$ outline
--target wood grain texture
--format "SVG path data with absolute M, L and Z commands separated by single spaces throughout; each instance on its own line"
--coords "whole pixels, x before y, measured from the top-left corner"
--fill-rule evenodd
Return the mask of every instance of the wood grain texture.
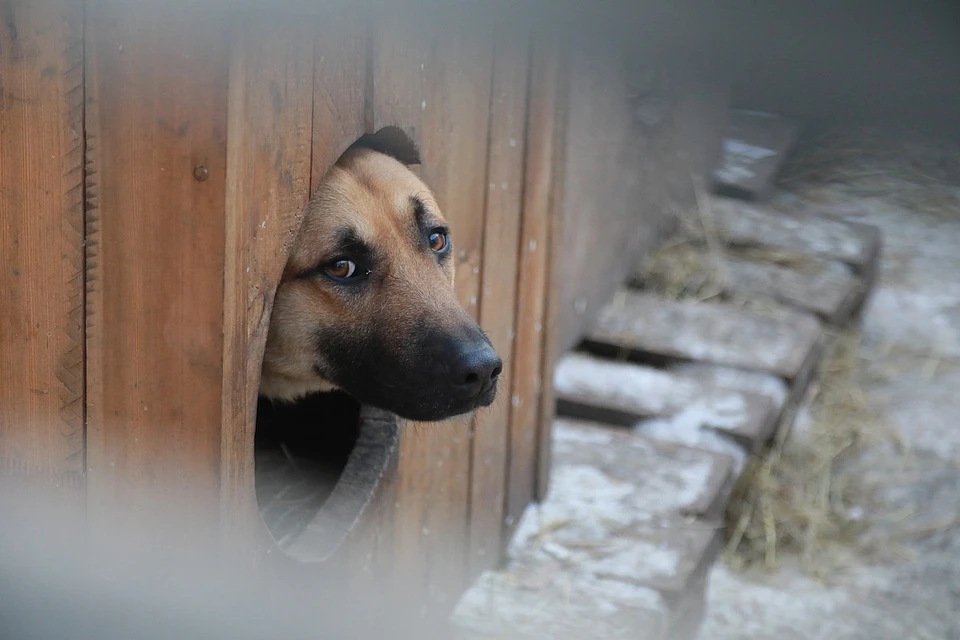
M 175 12 L 159 5 L 130 4 L 116 0 L 95 0 L 89 3 L 86 72 L 88 175 L 88 419 L 88 506 L 94 523 L 130 526 L 138 544 L 180 545 L 185 537 L 212 535 L 217 519 L 220 480 L 225 171 L 226 167 L 227 37 L 224 17 L 202 2 L 184 1 Z M 205 171 L 203 181 L 193 177 L 201 166 Z
M 720 303 L 705 304 L 665 299 L 650 293 L 622 288 L 607 306 L 603 308 L 587 339 L 597 350 L 609 353 L 618 350 L 673 360 L 695 361 L 775 374 L 789 380 L 795 380 L 808 364 L 822 334 L 822 324 L 816 317 L 807 313 L 787 308 L 771 308 L 760 312 Z
M 499 383 L 498 398 L 493 406 L 478 413 L 475 419 L 471 456 L 469 533 L 470 541 L 468 570 L 471 578 L 499 562 L 506 495 L 506 468 L 509 457 L 509 427 L 511 412 L 512 364 L 516 356 L 515 328 L 518 255 L 520 235 L 529 61 L 529 40 L 523 32 L 500 23 L 495 44 L 486 202 L 486 221 L 484 230 L 480 308 L 480 322 L 505 364 Z
M 565 256 L 558 275 L 561 279 L 559 343 L 564 350 L 574 346 L 630 270 L 676 226 L 678 215 L 696 208 L 696 183 L 705 181 L 719 153 L 728 101 L 723 79 L 707 77 L 684 62 L 653 51 L 627 53 L 607 43 L 570 48 L 569 88 L 566 92 L 567 124 L 565 129 L 562 212 Z
M 567 57 L 557 38 L 549 38 L 540 45 L 545 50 L 542 54 L 544 73 L 553 78 L 550 96 L 553 101 L 553 140 L 550 158 L 552 183 L 548 213 L 549 219 L 548 227 L 549 231 L 547 266 L 548 272 L 541 372 L 543 383 L 539 409 L 535 491 L 534 498 L 538 501 L 545 501 L 549 488 L 553 451 L 552 436 L 556 405 L 553 381 L 554 373 L 563 348 L 561 341 L 562 318 L 561 293 L 565 283 L 561 276 L 561 265 L 565 257 L 565 230 L 562 212 L 564 183 L 565 143 L 567 120 L 567 104 L 564 100 L 569 83 Z
M 84 436 L 83 135 L 82 6 L 68 0 L 39 0 L 35 2 L 0 1 L 0 292 L 0 371 L 4 371 L 4 383 L 0 388 L 0 476 L 11 475 L 46 484 L 80 486 L 84 462 Z
M 260 519 L 255 496 L 254 437 L 260 370 L 274 296 L 308 199 L 311 179 L 315 69 L 314 44 L 318 24 L 313 20 L 276 17 L 257 13 L 245 15 L 233 32 L 229 76 L 230 87 L 228 111 L 230 134 L 227 153 L 226 190 L 226 253 L 223 308 L 224 348 L 221 460 L 221 485 L 224 530 L 231 544 L 269 546 L 269 537 Z
M 557 397 L 557 411 L 562 415 L 587 420 L 632 427 L 642 420 L 655 417 L 675 417 L 686 411 L 697 411 L 702 427 L 715 429 L 732 437 L 749 451 L 759 450 L 765 444 L 775 427 L 782 403 L 777 403 L 766 396 L 748 391 L 724 389 L 696 378 L 635 363 L 596 357 L 578 352 L 564 355 L 556 369 L 555 382 Z
M 562 201 L 564 259 L 559 276 L 564 284 L 560 292 L 561 340 L 565 349 L 571 347 L 625 275 L 644 244 L 654 247 L 658 239 L 656 229 L 658 211 L 651 206 L 659 204 L 656 197 L 644 191 L 644 181 L 655 162 L 648 137 L 637 125 L 630 99 L 629 76 L 615 47 L 603 47 L 598 44 L 592 47 L 581 46 L 571 53 L 569 88 L 564 98 L 568 114 L 565 145 L 564 190 Z
M 508 529 L 517 523 L 524 509 L 534 496 L 537 479 L 537 454 L 541 396 L 544 385 L 551 382 L 543 379 L 544 343 L 548 289 L 551 280 L 548 272 L 551 234 L 551 204 L 553 199 L 555 138 L 559 66 L 541 40 L 534 45 L 531 63 L 523 206 L 519 264 L 516 335 L 516 354 L 513 366 L 513 388 L 511 398 L 510 451 L 507 481 L 507 502 L 505 522 Z
M 325 173 L 349 146 L 365 133 L 367 90 L 367 58 L 369 39 L 367 14 L 359 9 L 350 10 L 334 5 L 327 5 L 316 9 L 322 12 L 313 28 L 314 46 L 313 125 L 313 163 L 310 190 L 312 194 Z
M 456 292 L 463 306 L 476 317 L 479 311 L 480 281 L 486 181 L 487 141 L 493 54 L 489 29 L 463 7 L 442 7 L 426 20 L 388 11 L 378 12 L 373 21 L 373 128 L 391 125 L 399 126 L 419 144 L 423 162 L 419 172 L 435 194 L 451 226 L 456 254 Z M 470 467 L 470 420 L 456 420 L 435 425 L 408 424 L 402 433 L 398 469 L 393 488 L 394 510 L 389 552 L 392 578 L 404 596 L 425 607 L 422 613 L 443 612 L 454 604 L 465 583 Z

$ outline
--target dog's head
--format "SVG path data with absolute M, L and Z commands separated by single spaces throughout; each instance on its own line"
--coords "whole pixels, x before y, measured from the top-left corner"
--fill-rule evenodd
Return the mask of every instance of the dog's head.
M 418 163 L 415 147 L 368 136 L 345 153 L 323 179 L 310 203 L 275 298 L 262 371 L 261 393 L 270 399 L 291 400 L 313 392 L 340 388 L 358 400 L 413 420 L 437 421 L 492 404 L 502 363 L 486 336 L 455 297 L 453 243 L 447 225 L 430 190 L 404 163 Z

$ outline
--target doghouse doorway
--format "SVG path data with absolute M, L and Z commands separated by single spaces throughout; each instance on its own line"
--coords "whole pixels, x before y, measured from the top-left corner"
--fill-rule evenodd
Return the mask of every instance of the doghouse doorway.
M 273 403 L 261 397 L 258 402 L 255 442 L 256 491 L 261 517 L 281 549 L 289 545 L 321 510 L 344 471 L 358 438 L 360 405 L 344 393 L 332 392 L 312 395 L 293 403 Z
M 361 406 L 348 395 L 338 392 L 315 394 L 295 403 L 275 403 L 259 398 L 255 443 L 255 473 L 256 493 L 261 519 L 278 546 L 285 554 L 300 562 L 322 562 L 330 557 L 360 520 L 366 507 L 375 498 L 383 480 L 394 469 L 399 442 L 400 422 L 393 414 L 368 406 Z

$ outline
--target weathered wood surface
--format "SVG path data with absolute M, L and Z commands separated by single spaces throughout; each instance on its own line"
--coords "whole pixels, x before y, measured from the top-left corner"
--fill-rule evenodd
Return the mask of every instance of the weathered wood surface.
M 468 577 L 474 577 L 500 560 L 507 496 L 507 470 L 510 458 L 510 430 L 512 411 L 513 364 L 518 357 L 526 357 L 523 344 L 516 341 L 516 307 L 522 216 L 524 159 L 526 146 L 526 113 L 530 58 L 529 41 L 499 22 L 494 54 L 485 220 L 480 297 L 480 323 L 506 365 L 498 383 L 499 401 L 475 417 L 471 453 Z
M 227 111 L 231 135 L 228 143 L 223 335 L 224 353 L 220 478 L 223 532 L 229 544 L 263 552 L 272 542 L 264 533 L 254 492 L 255 476 L 253 449 L 259 375 L 273 299 L 308 198 L 311 178 L 311 138 L 315 78 L 312 23 L 259 15 L 237 22 L 232 34 Z M 343 137 L 327 131 L 326 138 L 335 146 L 343 144 Z M 332 162 L 335 158 L 317 157 L 317 164 Z M 328 79 L 321 75 L 315 79 L 322 86 Z
M 330 165 L 355 138 L 389 124 L 401 126 L 419 145 L 424 161 L 417 169 L 435 192 L 452 224 L 457 244 L 457 296 L 486 328 L 509 365 L 498 404 L 476 420 L 409 426 L 400 436 L 397 457 L 381 456 L 360 525 L 347 532 L 345 504 L 358 505 L 357 478 L 348 470 L 325 508 L 338 524 L 312 521 L 311 536 L 295 542 L 298 558 L 328 563 L 305 571 L 349 574 L 345 589 L 389 582 L 444 609 L 471 575 L 493 561 L 530 500 L 548 490 L 553 399 L 549 378 L 569 318 L 582 325 L 603 299 L 597 293 L 590 310 L 556 292 L 570 270 L 570 254 L 557 250 L 592 222 L 588 190 L 616 203 L 619 228 L 591 228 L 592 239 L 571 274 L 590 294 L 616 286 L 605 241 L 628 230 L 635 246 L 655 243 L 656 229 L 639 229 L 636 203 L 623 195 L 663 184 L 652 200 L 686 198 L 686 167 L 697 163 L 698 109 L 721 113 L 716 104 L 699 103 L 689 86 L 675 93 L 687 100 L 657 122 L 638 123 L 619 71 L 569 84 L 564 46 L 531 39 L 528 25 L 495 26 L 486 10 L 441 6 L 428 19 L 399 10 L 351 11 L 340 5 L 243 13 L 219 3 L 187 2 L 176 10 L 115 0 L 11 2 L 15 33 L 0 36 L 0 214 L 0 282 L 12 303 L 0 308 L 0 363 L 5 371 L 25 371 L 23 384 L 0 389 L 0 473 L 86 488 L 91 520 L 129 524 L 133 540 L 175 547 L 191 537 L 207 537 L 255 562 L 278 550 L 261 521 L 255 498 L 254 430 L 259 369 L 273 295 L 307 199 Z M 664 173 L 652 164 L 676 134 L 685 144 Z M 643 126 L 649 145 L 635 149 L 623 132 Z M 606 66 L 586 55 L 578 64 L 581 72 Z M 574 120 L 580 127 L 572 144 L 563 134 Z M 582 167 L 607 174 L 596 184 Z M 369 462 L 364 446 L 354 459 Z
M 88 376 L 87 483 L 91 523 L 117 521 L 109 516 L 123 513 L 125 525 L 140 532 L 138 539 L 174 551 L 185 541 L 213 538 L 219 525 L 224 305 L 224 267 L 229 29 L 215 9 L 190 3 L 174 13 L 159 5 L 97 0 L 87 6 L 86 72 L 87 222 L 87 372 Z
M 462 600 L 454 618 L 459 625 L 482 636 L 540 631 L 542 638 L 552 630 L 564 637 L 635 637 L 638 624 L 650 624 L 651 637 L 674 637 L 668 633 L 686 612 L 690 595 L 702 594 L 702 578 L 719 551 L 719 528 L 710 518 L 689 520 L 690 516 L 716 514 L 731 480 L 729 458 L 614 432 L 594 423 L 557 419 L 554 432 L 554 479 L 547 501 L 528 510 L 510 548 L 510 562 L 503 573 L 486 575 Z M 549 607 L 556 583 L 568 584 L 580 599 L 562 599 L 567 605 L 552 618 L 524 611 L 519 605 L 532 601 L 527 592 L 535 589 Z M 501 605 L 489 608 L 490 601 Z
M 546 206 L 548 240 L 545 267 L 547 271 L 542 340 L 543 351 L 540 366 L 540 387 L 539 412 L 536 427 L 538 434 L 534 500 L 542 501 L 548 493 L 552 464 L 552 427 L 555 414 L 555 401 L 551 375 L 562 352 L 562 294 L 566 286 L 561 269 L 566 257 L 566 219 L 560 212 L 565 185 L 563 169 L 566 163 L 566 126 L 568 105 L 564 100 L 569 83 L 568 55 L 560 38 L 542 35 L 534 45 L 536 72 L 545 74 L 546 84 L 535 89 L 545 92 L 545 108 L 551 117 L 552 129 L 545 131 L 551 144 L 543 150 L 549 164 L 550 193 Z
M 425 30 L 420 22 L 399 10 L 378 13 L 372 21 L 372 116 L 374 129 L 393 124 L 404 129 L 419 146 L 423 164 L 417 169 L 435 194 L 455 233 L 456 289 L 459 300 L 472 315 L 479 316 L 485 215 L 487 135 L 477 136 L 478 131 L 488 131 L 493 70 L 492 23 L 485 23 L 461 6 L 441 9 L 431 18 L 447 28 Z M 375 548 L 352 547 L 350 553 L 361 562 L 367 575 L 385 577 L 398 596 L 409 600 L 412 611 L 442 614 L 454 604 L 466 582 L 471 479 L 471 420 L 459 419 L 440 424 L 407 424 L 401 432 L 398 468 L 381 500 L 393 508 L 381 511 L 368 526 L 380 530 Z M 470 30 L 464 30 L 465 21 L 472 21 Z
M 730 459 L 696 449 L 672 446 L 605 429 L 601 425 L 561 419 L 555 423 L 554 459 L 555 463 L 554 490 L 547 501 L 529 513 L 528 527 L 519 529 L 514 543 L 521 546 L 546 533 L 546 541 L 556 544 L 555 554 L 586 573 L 654 588 L 668 597 L 679 594 L 697 578 L 714 558 L 720 531 L 715 523 L 701 522 L 690 524 L 686 517 L 707 513 L 730 482 Z
M 314 78 L 312 101 L 312 144 L 310 192 L 312 194 L 325 173 L 348 147 L 367 131 L 368 66 L 370 45 L 368 25 L 362 12 L 347 10 L 347 5 L 340 3 L 326 3 L 312 8 L 318 15 L 308 22 L 312 42 Z
M 85 323 L 83 148 L 83 8 L 70 1 L 41 0 L 34 2 L 6 2 L 2 4 L 0 47 L 0 316 L 0 370 L 4 381 L 0 388 L 0 477 L 12 476 L 52 486 L 81 487 L 84 470 L 85 392 L 84 361 Z
M 542 555 L 514 560 L 503 572 L 487 572 L 473 585 L 458 604 L 452 619 L 457 628 L 454 640 L 493 640 L 503 638 L 514 640 L 623 640 L 636 638 L 640 629 L 644 640 L 674 640 L 675 636 L 670 635 L 670 608 L 661 595 L 651 588 L 632 585 L 613 580 L 599 580 L 589 575 L 565 575 L 562 561 Z
M 682 376 L 687 379 L 692 379 L 709 386 L 718 389 L 737 391 L 766 397 L 773 406 L 781 407 L 788 397 L 788 385 L 786 381 L 777 375 L 769 373 L 745 370 L 721 365 L 707 364 L 695 362 L 681 362 L 667 368 L 666 371 Z
M 767 397 L 753 393 L 716 388 L 695 379 L 634 363 L 610 360 L 579 353 L 565 355 L 559 362 L 554 377 L 560 415 L 630 426 L 645 418 L 677 415 L 684 411 L 696 410 L 701 416 L 704 426 L 726 433 L 752 450 L 762 446 L 768 439 L 776 424 L 779 408 Z
M 553 198 L 556 181 L 554 159 L 557 152 L 555 132 L 558 125 L 561 75 L 559 61 L 549 55 L 543 41 L 537 41 L 531 59 L 529 99 L 527 117 L 527 151 L 524 169 L 523 216 L 521 229 L 516 316 L 516 332 L 517 348 L 513 365 L 513 388 L 508 400 L 512 404 L 509 466 L 507 470 L 507 502 L 504 520 L 508 536 L 535 493 L 538 477 L 537 462 L 540 437 L 550 437 L 541 428 L 545 423 L 540 422 L 544 385 L 550 382 L 543 375 L 545 348 L 544 331 L 551 278 L 548 272 L 551 244 L 551 226 L 556 224 Z
M 714 197 L 709 199 L 709 210 L 707 214 L 712 216 L 724 241 L 734 245 L 773 248 L 788 252 L 838 261 L 849 265 L 870 284 L 870 274 L 866 271 L 874 271 L 880 247 L 880 235 L 878 229 L 869 225 L 813 216 L 796 216 L 727 198 Z
M 746 311 L 724 305 L 669 301 L 650 294 L 622 289 L 603 310 L 588 335 L 589 343 L 599 346 L 682 360 L 690 360 L 770 372 L 791 379 L 800 374 L 821 334 L 820 324 L 813 316 L 789 310 L 777 310 L 767 314 Z
M 723 263 L 724 287 L 728 292 L 744 297 L 758 297 L 770 299 L 818 315 L 824 322 L 837 326 L 844 324 L 858 306 L 864 295 L 863 281 L 853 275 L 847 265 L 833 261 L 807 261 L 810 269 L 802 270 L 754 261 L 726 258 Z
M 637 55 L 626 65 L 615 49 L 592 45 L 571 48 L 570 83 L 564 94 L 566 103 L 562 206 L 565 256 L 558 270 L 563 285 L 558 303 L 560 349 L 568 349 L 576 343 L 635 262 L 658 245 L 675 223 L 677 215 L 696 207 L 696 183 L 705 184 L 719 151 L 728 109 L 728 95 L 722 83 L 650 55 Z
M 718 191 L 752 200 L 765 200 L 772 191 L 777 175 L 798 135 L 799 125 L 794 120 L 774 114 L 756 111 L 734 110 L 730 116 L 723 142 L 723 150 L 714 177 Z

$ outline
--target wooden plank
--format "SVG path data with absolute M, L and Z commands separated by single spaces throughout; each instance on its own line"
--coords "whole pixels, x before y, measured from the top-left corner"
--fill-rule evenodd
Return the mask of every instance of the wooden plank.
M 675 517 L 722 518 L 722 509 L 718 509 L 719 497 L 729 488 L 732 472 L 732 460 L 727 456 L 694 448 L 625 433 L 595 422 L 569 419 L 557 419 L 556 426 L 558 435 L 554 445 L 558 468 L 589 466 L 617 481 L 640 485 L 643 494 L 631 502 L 632 507 L 642 510 L 653 519 Z
M 753 393 L 720 389 L 684 376 L 630 362 L 608 360 L 581 353 L 574 353 L 562 357 L 555 376 L 559 412 L 563 415 L 600 422 L 631 426 L 644 418 L 674 416 L 686 411 L 696 411 L 703 425 L 729 435 L 750 450 L 759 449 L 768 440 L 775 426 L 780 407 L 765 396 Z
M 569 89 L 563 101 L 568 113 L 565 124 L 562 215 L 564 227 L 563 260 L 560 266 L 563 286 L 560 290 L 560 347 L 565 350 L 575 345 L 634 265 L 655 248 L 676 225 L 678 214 L 696 208 L 695 184 L 704 182 L 715 166 L 728 113 L 728 89 L 722 74 L 711 74 L 676 57 L 640 53 L 636 48 L 626 57 L 617 48 L 593 41 L 587 46 L 564 45 L 570 59 Z
M 682 447 L 604 430 L 599 425 L 559 419 L 555 428 L 556 496 L 541 507 L 540 521 L 568 523 L 552 531 L 550 538 L 567 561 L 600 578 L 615 579 L 656 589 L 670 601 L 676 599 L 701 578 L 717 556 L 721 545 L 720 527 L 702 522 L 687 523 L 687 517 L 713 508 L 716 513 L 717 497 L 729 488 L 731 461 L 726 457 L 697 449 Z M 596 497 L 582 504 L 575 498 L 586 491 Z M 518 532 L 518 543 L 522 543 L 525 531 Z M 597 529 L 596 522 L 604 522 L 604 527 Z
M 230 135 L 227 151 L 226 184 L 226 251 L 223 301 L 224 352 L 220 486 L 224 529 L 228 542 L 249 550 L 271 544 L 259 518 L 255 494 L 254 435 L 260 370 L 274 296 L 309 195 L 311 175 L 311 140 L 318 137 L 311 129 L 313 116 L 315 21 L 248 13 L 233 29 L 229 74 L 230 90 L 227 108 Z M 340 139 L 331 134 L 325 148 L 337 147 Z M 320 153 L 320 161 L 329 161 Z M 362 112 L 362 103 L 355 108 Z
M 184 540 L 213 538 L 219 512 L 222 398 L 225 177 L 226 173 L 227 33 L 225 17 L 201 2 L 180 3 L 176 12 L 159 5 L 130 4 L 116 0 L 95 0 L 88 5 L 87 67 L 86 71 L 88 175 L 88 242 L 91 247 L 88 269 L 88 504 L 92 521 L 102 526 L 129 526 L 130 542 L 178 551 L 188 550 Z
M 779 407 L 783 406 L 787 399 L 789 391 L 787 384 L 783 379 L 773 374 L 753 371 L 748 371 L 731 367 L 693 362 L 683 362 L 670 367 L 665 370 L 720 390 L 727 390 L 757 395 L 767 398 L 772 405 Z
M 546 95 L 552 102 L 553 127 L 549 161 L 551 165 L 551 188 L 548 215 L 547 269 L 548 273 L 545 306 L 543 357 L 540 371 L 541 389 L 538 423 L 535 499 L 542 502 L 548 493 L 552 461 L 552 429 L 556 408 L 552 379 L 555 368 L 564 347 L 561 340 L 563 322 L 562 301 L 565 284 L 562 268 L 565 257 L 566 230 L 564 217 L 561 212 L 565 186 L 563 169 L 566 161 L 567 102 L 563 99 L 568 95 L 569 83 L 568 58 L 556 37 L 540 44 L 543 49 L 534 60 L 543 60 L 543 74 L 552 78 L 552 86 L 543 87 L 552 92 Z
M 544 336 L 543 328 L 546 321 L 546 300 L 550 283 L 549 258 L 551 200 L 554 187 L 553 178 L 557 105 L 556 100 L 559 71 L 556 60 L 542 47 L 535 47 L 532 60 L 528 115 L 526 124 L 527 148 L 524 175 L 523 214 L 520 247 L 515 356 L 513 367 L 513 387 L 511 395 L 510 452 L 507 482 L 506 528 L 512 529 L 535 494 L 537 479 L 537 455 L 541 393 L 543 388 Z
M 522 197 L 529 59 L 529 41 L 523 34 L 500 24 L 495 45 L 486 202 L 486 221 L 484 230 L 480 304 L 480 323 L 504 362 L 512 363 L 519 352 L 515 350 L 515 321 Z M 509 458 L 509 426 L 511 414 L 512 371 L 508 364 L 500 378 L 497 403 L 476 415 L 473 429 L 469 521 L 470 544 L 468 574 L 471 578 L 499 562 L 504 511 L 506 507 L 506 471 Z
M 365 118 L 367 83 L 368 23 L 364 12 L 354 9 L 344 9 L 333 4 L 316 7 L 320 14 L 313 30 L 314 64 L 315 76 L 314 85 L 311 194 L 323 176 L 345 150 L 365 132 Z
M 481 261 L 483 251 L 484 197 L 486 191 L 487 135 L 489 124 L 493 50 L 489 23 L 461 6 L 439 9 L 424 21 L 399 12 L 384 11 L 375 16 L 373 25 L 372 96 L 374 130 L 389 125 L 399 126 L 419 144 L 422 160 L 420 174 L 434 193 L 452 229 L 456 253 L 456 293 L 462 305 L 475 317 L 479 312 Z M 398 469 L 392 490 L 395 505 L 390 544 L 382 547 L 395 589 L 423 615 L 446 615 L 465 585 L 467 558 L 467 521 L 470 498 L 470 419 L 458 419 L 439 424 L 405 426 L 401 434 Z
M 542 556 L 535 558 L 526 558 L 499 572 L 488 572 L 477 581 L 459 602 L 453 618 L 458 632 L 450 637 L 454 640 L 537 640 L 542 638 L 588 640 L 636 637 L 639 629 L 644 640 L 676 640 L 669 632 L 671 614 L 669 606 L 655 590 L 596 578 L 571 571 L 564 572 L 562 560 Z M 609 616 L 599 613 L 598 601 L 609 605 Z
M 854 276 L 846 265 L 832 261 L 809 261 L 811 269 L 803 270 L 793 269 L 773 264 L 726 258 L 723 263 L 724 273 L 724 288 L 730 293 L 750 297 L 763 297 L 818 315 L 823 321 L 836 326 L 844 325 L 858 306 L 864 294 L 862 282 Z
M 727 456 L 616 432 L 593 423 L 558 418 L 554 431 L 555 486 L 547 500 L 524 517 L 510 551 L 512 559 L 546 554 L 598 579 L 611 579 L 655 589 L 672 600 L 703 575 L 719 551 L 719 528 L 704 521 L 689 523 L 689 518 L 719 512 L 720 496 L 730 489 L 732 462 Z M 549 535 L 541 537 L 541 527 L 549 528 Z
M 709 211 L 725 241 L 735 246 L 764 247 L 809 256 L 838 261 L 850 265 L 856 273 L 866 280 L 879 251 L 880 238 L 874 227 L 822 217 L 808 216 L 795 216 L 727 198 L 714 197 L 709 200 Z
M 54 486 L 80 486 L 84 465 L 84 303 L 83 124 L 82 7 L 67 0 L 42 0 L 30 2 L 0 1 L 0 292 L 0 370 L 6 373 L 0 389 L 0 477 L 14 475 L 23 480 Z
M 770 372 L 788 379 L 796 378 L 804 368 L 821 335 L 820 322 L 812 316 L 796 311 L 781 309 L 762 314 L 719 304 L 701 304 L 666 300 L 650 294 L 622 289 L 601 313 L 587 340 L 594 344 L 672 359 L 689 360 Z
M 644 637 L 673 637 L 666 628 L 680 625 L 690 614 L 691 599 L 702 598 L 705 574 L 720 550 L 720 528 L 715 518 L 721 514 L 732 483 L 731 460 L 725 456 L 616 432 L 592 423 L 558 419 L 555 430 L 556 485 L 541 506 L 526 513 L 510 550 L 510 561 L 503 571 L 486 574 L 464 597 L 453 617 L 457 625 L 484 637 L 562 637 L 595 638 L 620 637 L 644 624 Z M 613 616 L 598 614 L 597 602 L 612 604 Z M 529 593 L 536 593 L 547 608 L 535 606 Z
M 664 222 L 657 191 L 652 198 L 645 184 L 650 172 L 651 138 L 641 129 L 631 97 L 630 77 L 619 51 L 605 43 L 580 44 L 569 52 L 568 86 L 563 89 L 564 127 L 562 178 L 563 184 L 559 208 L 563 222 L 563 259 L 558 267 L 563 284 L 558 301 L 561 349 L 575 345 L 589 323 L 628 273 L 631 261 L 636 260 L 646 244 L 653 245 L 660 236 L 659 226 Z
M 771 194 L 777 175 L 796 139 L 799 131 L 799 124 L 792 119 L 761 111 L 734 110 L 730 116 L 724 139 L 720 160 L 714 174 L 717 190 L 725 194 L 752 200 L 764 200 Z

